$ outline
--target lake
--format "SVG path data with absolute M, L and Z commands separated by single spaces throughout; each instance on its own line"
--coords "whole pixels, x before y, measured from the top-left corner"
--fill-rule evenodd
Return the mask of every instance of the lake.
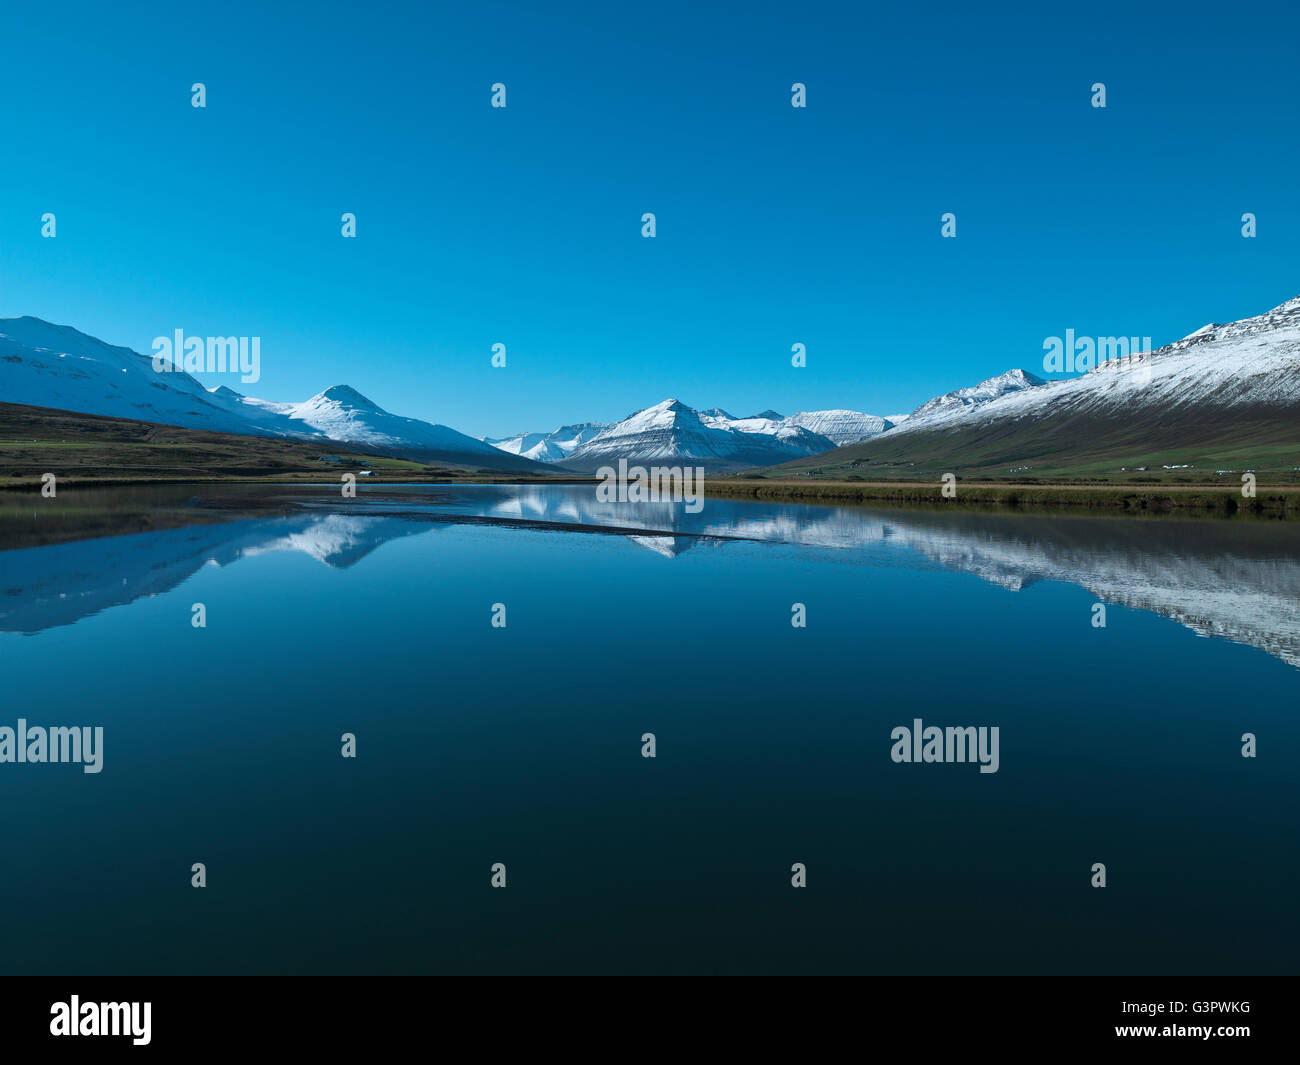
M 0 727 L 103 727 L 100 772 L 75 764 L 0 763 L 0 970 L 13 973 L 1294 973 L 1300 818 L 1295 771 L 1300 752 L 1300 525 L 1280 521 L 1152 519 L 707 500 L 697 515 L 678 504 L 599 504 L 590 486 L 374 486 L 348 501 L 324 488 L 138 489 L 7 499 L 0 508 Z M 997 729 L 998 762 L 915 760 L 895 729 Z

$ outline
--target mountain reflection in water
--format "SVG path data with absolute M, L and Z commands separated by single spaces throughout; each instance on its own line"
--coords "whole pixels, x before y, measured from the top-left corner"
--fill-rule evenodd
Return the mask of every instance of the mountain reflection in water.
M 680 503 L 597 503 L 593 485 L 567 486 L 386 486 L 363 490 L 354 501 L 320 490 L 279 492 L 285 505 L 269 513 L 227 517 L 196 509 L 203 523 L 117 535 L 88 534 L 87 538 L 0 551 L 0 631 L 35 633 L 177 588 L 204 565 L 229 566 L 243 558 L 278 551 L 301 552 L 331 567 L 352 567 L 390 539 L 428 534 L 447 524 L 483 524 L 623 537 L 631 548 L 675 559 L 702 542 L 757 541 L 846 553 L 867 564 L 935 567 L 968 573 L 1015 592 L 1041 581 L 1066 582 L 1085 588 L 1100 601 L 1158 613 L 1202 635 L 1250 645 L 1300 668 L 1300 528 L 1283 522 L 1163 520 L 857 507 L 707 499 L 700 514 L 688 514 Z

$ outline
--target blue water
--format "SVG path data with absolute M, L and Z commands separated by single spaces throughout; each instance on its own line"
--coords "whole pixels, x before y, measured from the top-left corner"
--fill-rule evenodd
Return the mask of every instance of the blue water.
M 0 764 L 0 970 L 21 973 L 607 972 L 1158 973 L 1295 972 L 1299 807 L 1296 798 L 1300 538 L 1294 525 L 911 512 L 708 500 L 698 516 L 677 505 L 594 507 L 589 486 L 365 492 L 355 503 L 305 496 L 294 513 L 0 552 L 0 725 L 103 725 L 104 771 L 87 775 L 74 765 Z M 892 763 L 890 731 L 917 718 L 928 724 L 999 726 L 1000 766 Z M 340 758 L 342 733 L 356 734 L 358 758 Z M 1241 757 L 1242 733 L 1258 735 L 1259 757 Z M 494 862 L 506 863 L 508 887 L 489 886 Z M 1107 887 L 1090 887 L 1092 863 L 1106 863 Z M 207 887 L 190 887 L 193 862 L 206 863 Z M 791 627 L 791 604 L 806 604 L 807 628 Z M 790 886 L 794 862 L 807 865 L 807 888 Z M 657 758 L 640 756 L 644 732 L 656 734 Z M 207 628 L 191 627 L 192 604 L 206 605 Z M 1108 603 L 1104 630 L 1090 623 L 1095 602 Z M 491 627 L 493 603 L 506 604 L 506 628 Z

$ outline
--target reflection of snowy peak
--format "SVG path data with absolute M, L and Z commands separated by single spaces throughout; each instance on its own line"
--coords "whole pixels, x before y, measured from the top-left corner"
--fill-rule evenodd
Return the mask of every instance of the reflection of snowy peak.
M 628 540 L 656 553 L 668 558 L 676 558 L 697 543 L 697 538 L 659 535 L 628 535 Z
M 636 529 L 646 547 L 650 538 L 732 538 L 865 552 L 895 565 L 901 551 L 945 568 L 970 573 L 1010 591 L 1022 591 L 1043 580 L 1081 585 L 1099 598 L 1175 619 L 1200 635 L 1220 637 L 1259 648 L 1300 668 L 1300 564 L 1286 527 L 1205 523 L 1190 539 L 1187 525 L 1092 517 L 1080 524 L 973 514 L 941 515 L 808 504 L 742 503 L 710 498 L 699 515 L 688 514 L 680 503 L 599 503 L 593 490 L 513 487 L 475 489 L 451 507 L 508 518 Z
M 679 503 L 601 503 L 591 485 L 567 487 L 480 486 L 440 489 L 436 500 L 413 495 L 403 505 L 404 517 L 326 511 L 204 525 L 0 552 L 0 631 L 37 632 L 177 587 L 208 563 L 223 565 L 271 551 L 298 551 L 338 569 L 357 564 L 384 542 L 460 521 L 623 531 L 628 541 L 670 560 L 703 543 L 725 550 L 734 539 L 853 551 L 858 560 L 876 564 L 937 566 L 976 575 L 1007 590 L 1020 591 L 1044 580 L 1079 585 L 1099 599 L 1161 614 L 1198 633 L 1254 646 L 1300 669 L 1300 563 L 1293 546 L 1294 533 L 1283 524 L 1139 521 L 1131 518 L 1066 520 L 965 513 L 928 513 L 802 504 L 771 504 L 709 499 L 701 512 L 692 515 Z M 364 496 L 349 508 L 368 506 Z
M 297 515 L 271 519 L 248 519 L 0 552 L 0 585 L 9 591 L 0 601 L 0 631 L 34 632 L 74 623 L 84 617 L 149 596 L 162 594 L 182 584 L 206 565 L 228 566 L 240 559 L 278 550 L 299 550 L 334 568 L 348 568 L 387 540 L 424 531 L 426 527 L 392 518 L 339 515 Z
M 282 535 L 268 538 L 263 542 L 245 547 L 241 554 L 249 557 L 270 552 L 286 550 L 299 551 L 331 567 L 345 569 L 354 565 L 381 544 L 397 536 L 411 535 L 422 530 L 417 526 L 391 518 L 331 514 L 320 518 L 314 518 L 308 523 L 294 522 L 287 527 Z

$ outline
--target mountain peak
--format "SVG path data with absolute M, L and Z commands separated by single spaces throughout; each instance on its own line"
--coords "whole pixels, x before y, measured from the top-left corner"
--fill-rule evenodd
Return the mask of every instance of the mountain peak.
M 675 422 L 679 415 L 687 416 L 689 420 L 698 420 L 700 414 L 675 398 L 669 398 L 651 406 L 635 410 L 628 415 L 619 424 L 635 421 L 656 422 L 663 420 L 667 423 Z
M 878 416 L 846 409 L 830 409 L 817 411 L 802 411 L 781 420 L 784 425 L 801 428 L 830 440 L 838 447 L 862 442 L 891 428 L 892 422 Z
M 1040 387 L 1046 383 L 1040 378 L 1021 368 L 1016 368 L 984 380 L 974 386 L 958 389 L 932 399 L 918 407 L 913 413 L 910 422 L 936 416 L 945 416 L 979 407 L 1006 394 Z
M 344 407 L 379 412 L 381 408 L 349 385 L 335 385 L 318 394 L 314 399 L 330 401 Z
M 1190 342 L 1202 339 L 1211 340 L 1215 337 L 1213 335 L 1217 327 L 1217 323 L 1210 322 L 1184 337 L 1178 343 Z
M 28 346 L 37 347 L 57 346 L 60 351 L 76 354 L 110 352 L 119 356 L 134 354 L 127 349 L 110 345 L 71 326 L 60 325 L 35 316 L 25 315 L 0 319 L 0 334 Z
M 1022 387 L 1034 387 L 1044 384 L 1044 380 L 1021 368 L 1014 368 L 1002 374 L 981 382 L 978 387 L 997 384 L 1013 384 Z
M 716 470 L 759 467 L 833 449 L 832 440 L 803 429 L 764 419 L 733 419 L 718 407 L 708 411 L 697 411 L 673 397 L 635 412 L 580 444 L 564 459 L 565 464 L 577 470 L 596 469 L 618 458 L 639 461 L 692 460 Z

